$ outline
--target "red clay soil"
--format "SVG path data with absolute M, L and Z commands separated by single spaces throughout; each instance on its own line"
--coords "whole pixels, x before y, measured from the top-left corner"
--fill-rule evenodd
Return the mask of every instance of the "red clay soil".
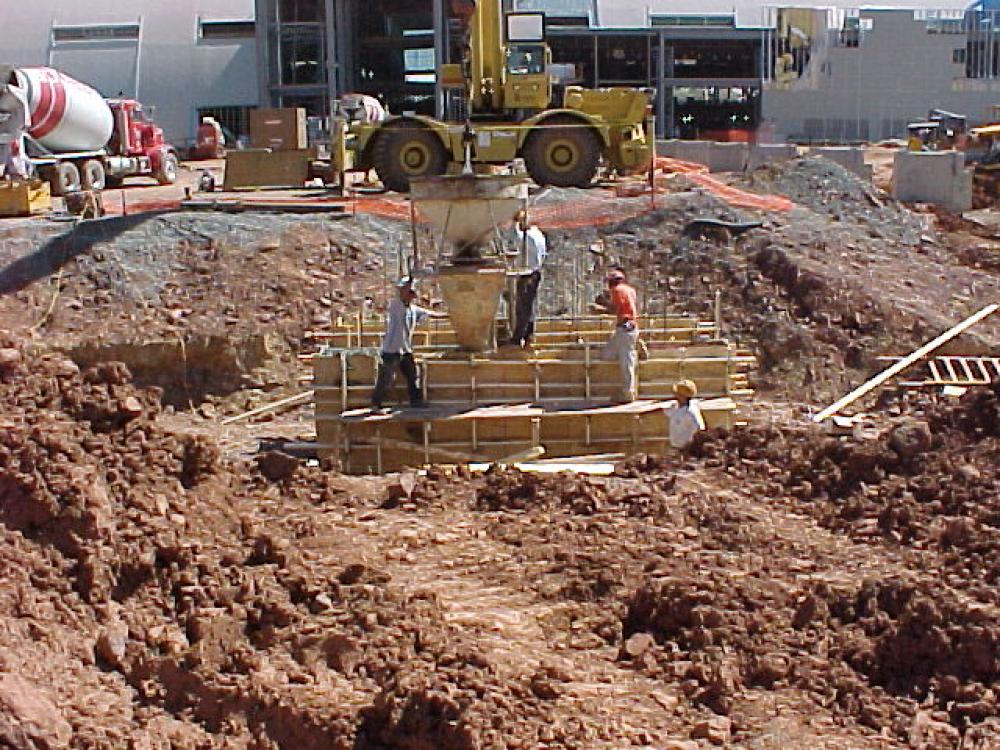
M 354 478 L 271 458 L 252 463 L 221 458 L 210 438 L 173 433 L 160 425 L 158 393 L 133 387 L 125 368 L 112 364 L 85 370 L 7 338 L 0 342 L 0 494 L 4 499 L 0 529 L 0 745 L 15 748 L 401 748 L 860 748 L 996 748 L 997 742 L 996 496 L 978 488 L 995 479 L 996 435 L 985 428 L 993 398 L 927 413 L 931 451 L 920 428 L 861 447 L 835 449 L 821 436 L 753 429 L 730 437 L 709 434 L 691 457 L 637 458 L 605 478 L 432 471 L 426 477 Z M 916 492 L 961 454 L 968 481 L 954 492 L 944 482 L 932 501 Z M 880 521 L 904 486 L 915 496 L 907 523 Z M 826 461 L 842 478 L 823 485 L 806 472 L 813 460 Z M 976 571 L 958 567 L 974 551 Z

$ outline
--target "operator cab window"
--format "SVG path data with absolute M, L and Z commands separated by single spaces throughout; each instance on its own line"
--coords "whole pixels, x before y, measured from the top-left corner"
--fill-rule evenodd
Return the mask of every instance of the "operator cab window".
M 545 73 L 545 46 L 533 44 L 520 44 L 510 46 L 507 50 L 507 73 L 513 75 L 532 75 Z

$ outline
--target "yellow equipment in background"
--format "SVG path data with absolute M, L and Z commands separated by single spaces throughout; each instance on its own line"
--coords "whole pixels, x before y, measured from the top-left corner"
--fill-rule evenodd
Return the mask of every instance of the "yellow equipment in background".
M 452 5 L 465 8 L 465 54 L 461 63 L 440 65 L 438 73 L 446 98 L 448 114 L 446 121 L 414 113 L 392 116 L 381 122 L 334 123 L 332 150 L 336 172 L 375 170 L 386 189 L 408 193 L 410 179 L 459 172 L 464 166 L 482 170 L 523 157 L 528 173 L 538 185 L 587 187 L 593 180 L 601 163 L 621 174 L 634 173 L 648 168 L 655 148 L 651 120 L 652 89 L 618 87 L 596 90 L 567 87 L 561 107 L 552 107 L 551 51 L 545 40 L 545 14 L 530 12 L 501 13 L 501 0 L 466 0 Z
M 49 182 L 37 180 L 0 180 L 0 217 L 24 217 L 50 211 L 52 207 L 52 200 Z

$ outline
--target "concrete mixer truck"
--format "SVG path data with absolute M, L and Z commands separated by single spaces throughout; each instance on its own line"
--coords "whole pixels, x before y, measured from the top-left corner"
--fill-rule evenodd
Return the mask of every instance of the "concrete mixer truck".
M 151 176 L 161 184 L 171 184 L 176 180 L 178 165 L 177 152 L 165 142 L 163 132 L 145 113 L 140 102 L 129 99 L 105 99 L 96 90 L 54 69 L 42 67 L 17 68 L 0 65 L 0 150 L 10 147 L 11 142 L 20 143 L 39 177 L 50 182 L 53 194 L 120 186 L 124 178 L 132 176 Z

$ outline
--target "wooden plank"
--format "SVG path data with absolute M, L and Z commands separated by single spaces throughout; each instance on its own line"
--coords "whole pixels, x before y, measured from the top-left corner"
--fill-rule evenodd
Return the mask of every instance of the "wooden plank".
M 819 424 L 886 382 L 890 379 L 990 315 L 1000 308 L 999 304 L 992 304 L 983 308 L 908 355 L 898 362 L 884 370 L 814 416 L 813 421 Z
M 301 403 L 308 400 L 314 396 L 313 391 L 306 391 L 295 395 L 279 400 L 240 414 L 226 418 L 221 421 L 222 425 L 232 424 L 247 418 L 270 412 Z

